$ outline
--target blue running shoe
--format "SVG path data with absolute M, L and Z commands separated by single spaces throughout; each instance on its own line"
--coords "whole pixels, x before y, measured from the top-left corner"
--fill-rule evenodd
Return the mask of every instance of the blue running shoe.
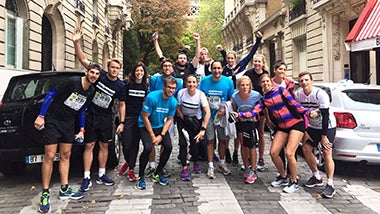
M 50 202 L 50 197 L 48 192 L 43 192 L 40 199 L 39 210 L 39 212 L 44 213 L 49 213 L 51 209 Z
M 135 186 L 134 185 L 135 189 L 137 189 L 141 190 L 146 189 L 146 185 L 145 178 L 143 177 L 139 177 Z
M 92 185 L 91 179 L 89 178 L 84 178 L 81 185 L 80 190 L 80 191 L 85 192 L 89 190 L 89 189 Z
M 161 185 L 165 186 L 169 184 L 169 180 L 166 179 L 163 175 L 159 174 L 155 175 L 152 176 L 152 181 L 155 182 L 157 182 Z
M 103 175 L 103 176 L 99 178 L 100 177 L 97 177 L 96 182 L 98 184 L 106 184 L 104 185 L 109 186 L 114 185 L 114 181 L 109 178 L 108 178 L 106 174 Z
M 61 189 L 60 188 L 59 195 L 59 199 L 63 200 L 68 199 L 77 199 L 75 200 L 83 198 L 84 196 L 82 192 L 77 192 L 75 191 L 69 186 L 66 191 L 64 191 Z

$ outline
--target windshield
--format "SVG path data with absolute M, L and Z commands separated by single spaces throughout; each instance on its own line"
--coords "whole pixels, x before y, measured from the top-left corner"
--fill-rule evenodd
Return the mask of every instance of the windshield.
M 7 94 L 4 95 L 3 102 L 16 102 L 21 101 L 35 97 L 46 93 L 52 88 L 65 78 L 61 76 L 47 76 L 43 77 L 39 76 L 31 76 L 28 78 L 22 78 L 12 81 L 8 89 Z
M 357 110 L 380 111 L 380 89 L 350 89 L 342 91 L 345 95 L 343 101 L 344 101 L 344 105 L 346 109 Z

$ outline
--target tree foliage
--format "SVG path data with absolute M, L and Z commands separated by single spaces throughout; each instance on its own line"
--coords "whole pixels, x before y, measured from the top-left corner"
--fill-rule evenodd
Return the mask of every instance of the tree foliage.
M 137 33 L 135 28 L 130 28 L 129 30 L 125 30 L 123 34 L 123 42 L 124 46 L 123 51 L 123 75 L 126 76 L 133 68 L 137 61 L 139 61 L 140 56 L 138 55 L 140 54 L 139 49 L 137 37 Z
M 151 62 L 158 64 L 159 62 L 156 55 L 151 37 L 151 36 L 156 30 L 159 34 L 159 42 L 164 55 L 171 58 L 175 57 L 179 50 L 183 45 L 180 40 L 183 33 L 187 26 L 187 15 L 189 12 L 189 1 L 167 0 L 139 0 L 137 1 L 133 1 L 132 11 L 132 15 L 134 22 L 133 27 L 136 29 L 138 42 L 140 51 L 140 59 L 148 66 L 152 67 Z
M 221 0 L 200 0 L 199 14 L 198 18 L 191 21 L 190 28 L 189 26 L 190 31 L 199 33 L 201 37 L 201 47 L 207 47 L 212 57 L 216 59 L 220 57 L 220 53 L 215 50 L 215 46 L 218 44 L 223 44 L 223 42 L 221 30 L 223 26 L 224 16 L 224 2 Z

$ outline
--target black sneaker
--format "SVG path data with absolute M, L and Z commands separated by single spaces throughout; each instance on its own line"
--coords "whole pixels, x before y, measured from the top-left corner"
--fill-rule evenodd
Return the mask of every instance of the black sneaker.
M 313 176 L 303 185 L 306 187 L 313 188 L 311 187 L 319 186 L 323 186 L 323 183 L 322 178 L 318 180 L 315 176 Z
M 326 183 L 326 187 L 325 189 L 321 194 L 322 197 L 325 198 L 331 199 L 336 193 L 336 191 L 334 187 L 327 184 Z
M 226 149 L 225 152 L 225 161 L 228 163 L 232 163 L 231 155 L 229 149 Z

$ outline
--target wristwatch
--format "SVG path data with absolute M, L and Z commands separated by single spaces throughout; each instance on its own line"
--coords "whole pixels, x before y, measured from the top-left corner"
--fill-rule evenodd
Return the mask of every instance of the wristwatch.
M 201 130 L 204 130 L 205 132 L 206 128 L 205 127 L 201 127 L 200 131 Z

